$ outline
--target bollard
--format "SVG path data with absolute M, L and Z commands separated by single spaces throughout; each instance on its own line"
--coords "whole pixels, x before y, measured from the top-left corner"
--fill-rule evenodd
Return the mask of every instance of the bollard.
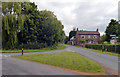
M 23 54 L 23 47 L 22 49 L 22 56 Z

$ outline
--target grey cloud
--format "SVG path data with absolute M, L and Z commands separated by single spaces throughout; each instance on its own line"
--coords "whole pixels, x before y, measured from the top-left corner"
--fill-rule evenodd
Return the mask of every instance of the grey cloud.
M 105 7 L 106 3 L 104 3 L 100 4 L 94 4 L 94 2 L 92 3 L 93 2 L 89 3 L 91 2 L 85 2 L 87 3 L 82 3 L 81 6 L 80 4 L 78 8 L 74 10 L 74 13 L 78 14 L 77 15 L 76 23 L 79 28 L 82 29 L 92 30 L 96 30 L 96 28 L 99 28 L 101 32 L 105 32 L 104 31 L 109 21 L 107 20 L 110 20 L 112 18 L 117 18 L 117 13 L 116 12 L 118 11 L 116 10 L 109 14 L 106 12 L 108 11 L 112 8 L 107 6 L 111 5 L 111 3 L 107 3 L 108 4 L 110 5 L 106 6 Z M 90 10 L 94 11 L 92 12 L 92 14 Z M 77 21 L 78 20 L 80 21 Z
M 110 21 L 112 19 L 116 19 L 117 21 L 118 17 L 117 15 L 118 13 L 118 7 L 116 6 L 118 3 L 118 1 L 116 0 L 77 0 L 79 1 L 75 0 L 69 0 L 71 1 L 63 0 L 56 1 L 50 0 L 49 2 L 47 1 L 41 2 L 44 0 L 38 0 L 40 1 L 35 3 L 38 5 L 38 9 L 43 10 L 45 9 L 53 11 L 54 13 L 63 24 L 65 27 L 64 29 L 66 34 L 68 35 L 69 31 L 72 30 L 73 27 L 78 27 L 79 29 L 90 30 L 96 30 L 96 28 L 100 28 L 99 29 L 102 34 L 104 32 L 106 27 Z M 120 19 L 120 16 L 119 17 Z

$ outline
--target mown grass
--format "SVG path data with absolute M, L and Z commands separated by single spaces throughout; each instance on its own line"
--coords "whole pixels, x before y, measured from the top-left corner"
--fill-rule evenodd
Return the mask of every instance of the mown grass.
M 23 56 L 21 55 L 14 56 L 15 58 L 19 58 L 21 59 L 33 61 L 42 63 L 47 64 L 48 64 L 61 67 L 64 68 L 72 69 L 73 70 L 77 70 L 81 72 L 84 72 L 98 74 L 104 74 L 104 68 L 100 66 L 100 65 L 93 61 L 83 56 L 82 56 L 79 54 L 71 52 L 61 52 L 59 53 L 55 53 L 41 54 L 24 55 Z
M 61 50 L 65 48 L 67 48 L 63 45 L 60 44 L 56 47 L 50 47 L 39 49 L 25 49 L 24 52 L 39 52 L 48 51 Z M 0 51 L 0 52 L 5 53 L 20 53 L 22 51 L 20 50 L 4 50 Z
M 119 56 L 120 58 L 120 54 L 112 52 L 108 52 L 104 51 L 102 53 L 102 50 L 98 50 L 87 48 L 82 47 L 74 45 L 73 46 L 81 48 L 92 51 L 104 54 L 112 55 L 113 56 L 117 56 L 118 57 Z

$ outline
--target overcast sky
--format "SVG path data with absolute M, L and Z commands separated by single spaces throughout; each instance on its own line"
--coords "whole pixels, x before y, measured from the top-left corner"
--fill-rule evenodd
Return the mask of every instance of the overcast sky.
M 69 32 L 75 27 L 80 29 L 78 30 L 82 30 L 95 31 L 98 27 L 100 34 L 101 32 L 101 36 L 103 34 L 106 28 L 106 27 L 110 21 L 111 19 L 115 19 L 118 20 L 118 1 L 120 0 L 31 0 L 29 1 L 35 2 L 36 5 L 38 5 L 38 9 L 41 10 L 49 10 L 53 12 L 57 16 L 58 20 L 60 20 L 64 26 L 64 30 L 66 35 L 69 35 Z

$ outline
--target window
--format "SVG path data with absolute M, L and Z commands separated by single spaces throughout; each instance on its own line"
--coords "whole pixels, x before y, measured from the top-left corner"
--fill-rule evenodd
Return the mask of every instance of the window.
M 93 38 L 97 38 L 96 34 L 95 36 L 94 34 Z
M 91 40 L 91 43 L 93 43 L 93 40 Z
M 88 37 L 89 38 L 91 38 L 89 34 Z
M 85 35 L 81 35 L 81 38 L 85 38 Z

